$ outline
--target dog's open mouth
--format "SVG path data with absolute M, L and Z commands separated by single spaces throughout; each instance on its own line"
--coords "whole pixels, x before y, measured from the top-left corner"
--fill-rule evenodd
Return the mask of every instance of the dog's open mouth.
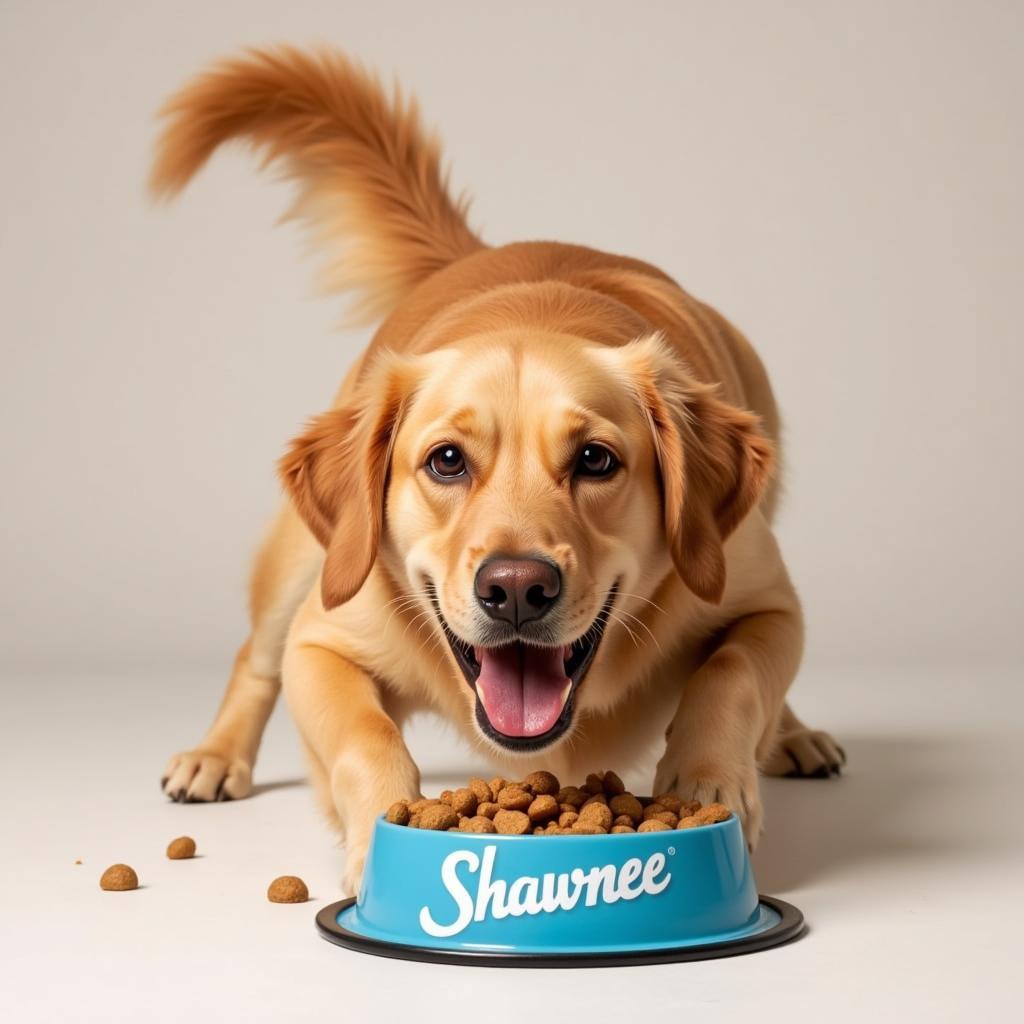
M 476 719 L 483 733 L 505 748 L 520 751 L 537 750 L 554 741 L 570 727 L 573 717 L 573 699 L 597 653 L 617 591 L 617 585 L 612 587 L 602 609 L 586 633 L 570 645 L 539 646 L 518 641 L 490 648 L 470 645 L 454 634 L 442 615 L 436 597 L 432 596 L 435 612 L 461 671 L 476 695 Z

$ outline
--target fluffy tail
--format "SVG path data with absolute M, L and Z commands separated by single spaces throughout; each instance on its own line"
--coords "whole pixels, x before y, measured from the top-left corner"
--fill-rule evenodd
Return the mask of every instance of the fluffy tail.
M 435 271 L 484 245 L 466 224 L 467 201 L 450 197 L 436 139 L 423 131 L 414 99 L 405 99 L 397 86 L 390 98 L 374 77 L 336 51 L 301 52 L 288 47 L 272 50 L 251 50 L 242 58 L 225 61 L 195 79 L 167 103 L 161 114 L 166 120 L 150 182 L 155 196 L 172 196 L 181 190 L 222 142 L 240 137 L 265 154 L 264 165 L 280 161 L 287 175 L 299 182 L 300 192 L 291 213 L 311 226 L 315 240 L 331 252 L 324 280 L 329 290 L 351 290 L 361 294 L 352 311 L 356 319 L 367 320 L 385 316 L 412 287 Z

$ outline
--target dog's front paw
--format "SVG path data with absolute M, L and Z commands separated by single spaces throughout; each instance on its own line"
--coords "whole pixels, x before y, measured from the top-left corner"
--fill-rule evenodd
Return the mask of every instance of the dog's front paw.
M 358 896 L 364 872 L 369 843 L 369 841 L 346 841 L 345 848 L 345 864 L 341 882 L 341 887 L 344 895 L 354 897 Z
M 764 817 L 757 768 L 753 758 L 738 760 L 733 765 L 712 761 L 690 762 L 671 759 L 667 753 L 657 767 L 654 793 L 674 792 L 683 800 L 697 800 L 703 804 L 722 803 L 740 818 L 748 848 L 753 852 L 762 834 Z
M 166 795 L 176 802 L 207 802 L 225 800 L 242 799 L 252 792 L 252 774 L 250 762 L 226 752 L 201 748 L 180 753 L 171 758 L 161 778 L 161 788 Z
M 779 733 L 776 746 L 763 765 L 764 772 L 769 775 L 793 778 L 815 778 L 824 779 L 840 775 L 846 762 L 846 753 L 829 733 L 800 726 Z

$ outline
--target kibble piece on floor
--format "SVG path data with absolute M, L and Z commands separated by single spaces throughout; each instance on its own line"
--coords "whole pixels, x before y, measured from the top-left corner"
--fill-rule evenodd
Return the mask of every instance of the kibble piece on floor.
M 128 891 L 137 889 L 139 884 L 138 877 L 135 871 L 130 866 L 123 864 L 114 864 L 106 869 L 100 878 L 100 888 L 106 891 Z
M 497 833 L 509 835 L 524 835 L 532 828 L 529 816 L 522 811 L 501 809 L 496 813 L 493 822 Z
M 293 904 L 306 902 L 309 897 L 307 886 L 301 879 L 295 876 L 280 876 L 271 883 L 267 891 L 267 897 L 270 902 L 282 904 Z
M 182 836 L 171 841 L 166 850 L 166 854 L 169 859 L 189 859 L 195 856 L 196 850 L 196 844 L 193 838 L 186 836 Z
M 430 830 L 443 831 L 458 825 L 459 821 L 459 816 L 452 808 L 444 804 L 427 806 L 420 814 L 419 827 L 424 830 Z

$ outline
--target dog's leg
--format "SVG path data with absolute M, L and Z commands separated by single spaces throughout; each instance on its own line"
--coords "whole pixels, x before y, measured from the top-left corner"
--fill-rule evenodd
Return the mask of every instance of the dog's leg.
M 253 768 L 262 735 L 280 690 L 280 665 L 285 637 L 295 611 L 308 592 L 322 561 L 322 550 L 289 505 L 284 507 L 275 521 L 260 550 L 254 565 L 251 590 L 252 634 L 239 651 L 220 709 L 201 743 L 196 748 L 176 754 L 167 765 L 161 781 L 165 794 L 178 801 L 196 802 L 243 798 L 251 793 Z
M 846 753 L 827 732 L 810 729 L 799 720 L 787 703 L 783 709 L 773 749 L 761 762 L 763 772 L 768 775 L 801 778 L 827 778 L 841 773 L 841 768 L 846 762 Z
M 330 818 L 339 820 L 345 840 L 346 860 L 342 883 L 344 890 L 354 895 L 358 890 L 375 817 L 396 800 L 418 798 L 420 782 L 419 773 L 396 724 L 384 710 L 376 681 L 354 663 L 327 648 L 296 642 L 286 650 L 283 673 L 285 692 L 289 707 L 309 752 L 323 769 L 320 788 Z
M 751 614 L 733 623 L 713 655 L 687 680 L 669 731 L 666 750 L 656 770 L 655 793 L 675 789 L 683 798 L 724 803 L 741 817 L 748 843 L 753 849 L 761 832 L 763 816 L 758 777 L 758 762 L 776 735 L 786 692 L 799 666 L 802 644 L 802 620 L 796 604 L 790 609 Z
M 197 748 L 175 755 L 168 764 L 162 779 L 163 791 L 175 801 L 198 802 L 243 798 L 251 792 L 252 769 L 264 728 L 274 706 L 280 687 L 279 679 L 260 676 L 251 667 L 251 640 L 247 640 L 238 653 L 225 695 L 213 724 Z

